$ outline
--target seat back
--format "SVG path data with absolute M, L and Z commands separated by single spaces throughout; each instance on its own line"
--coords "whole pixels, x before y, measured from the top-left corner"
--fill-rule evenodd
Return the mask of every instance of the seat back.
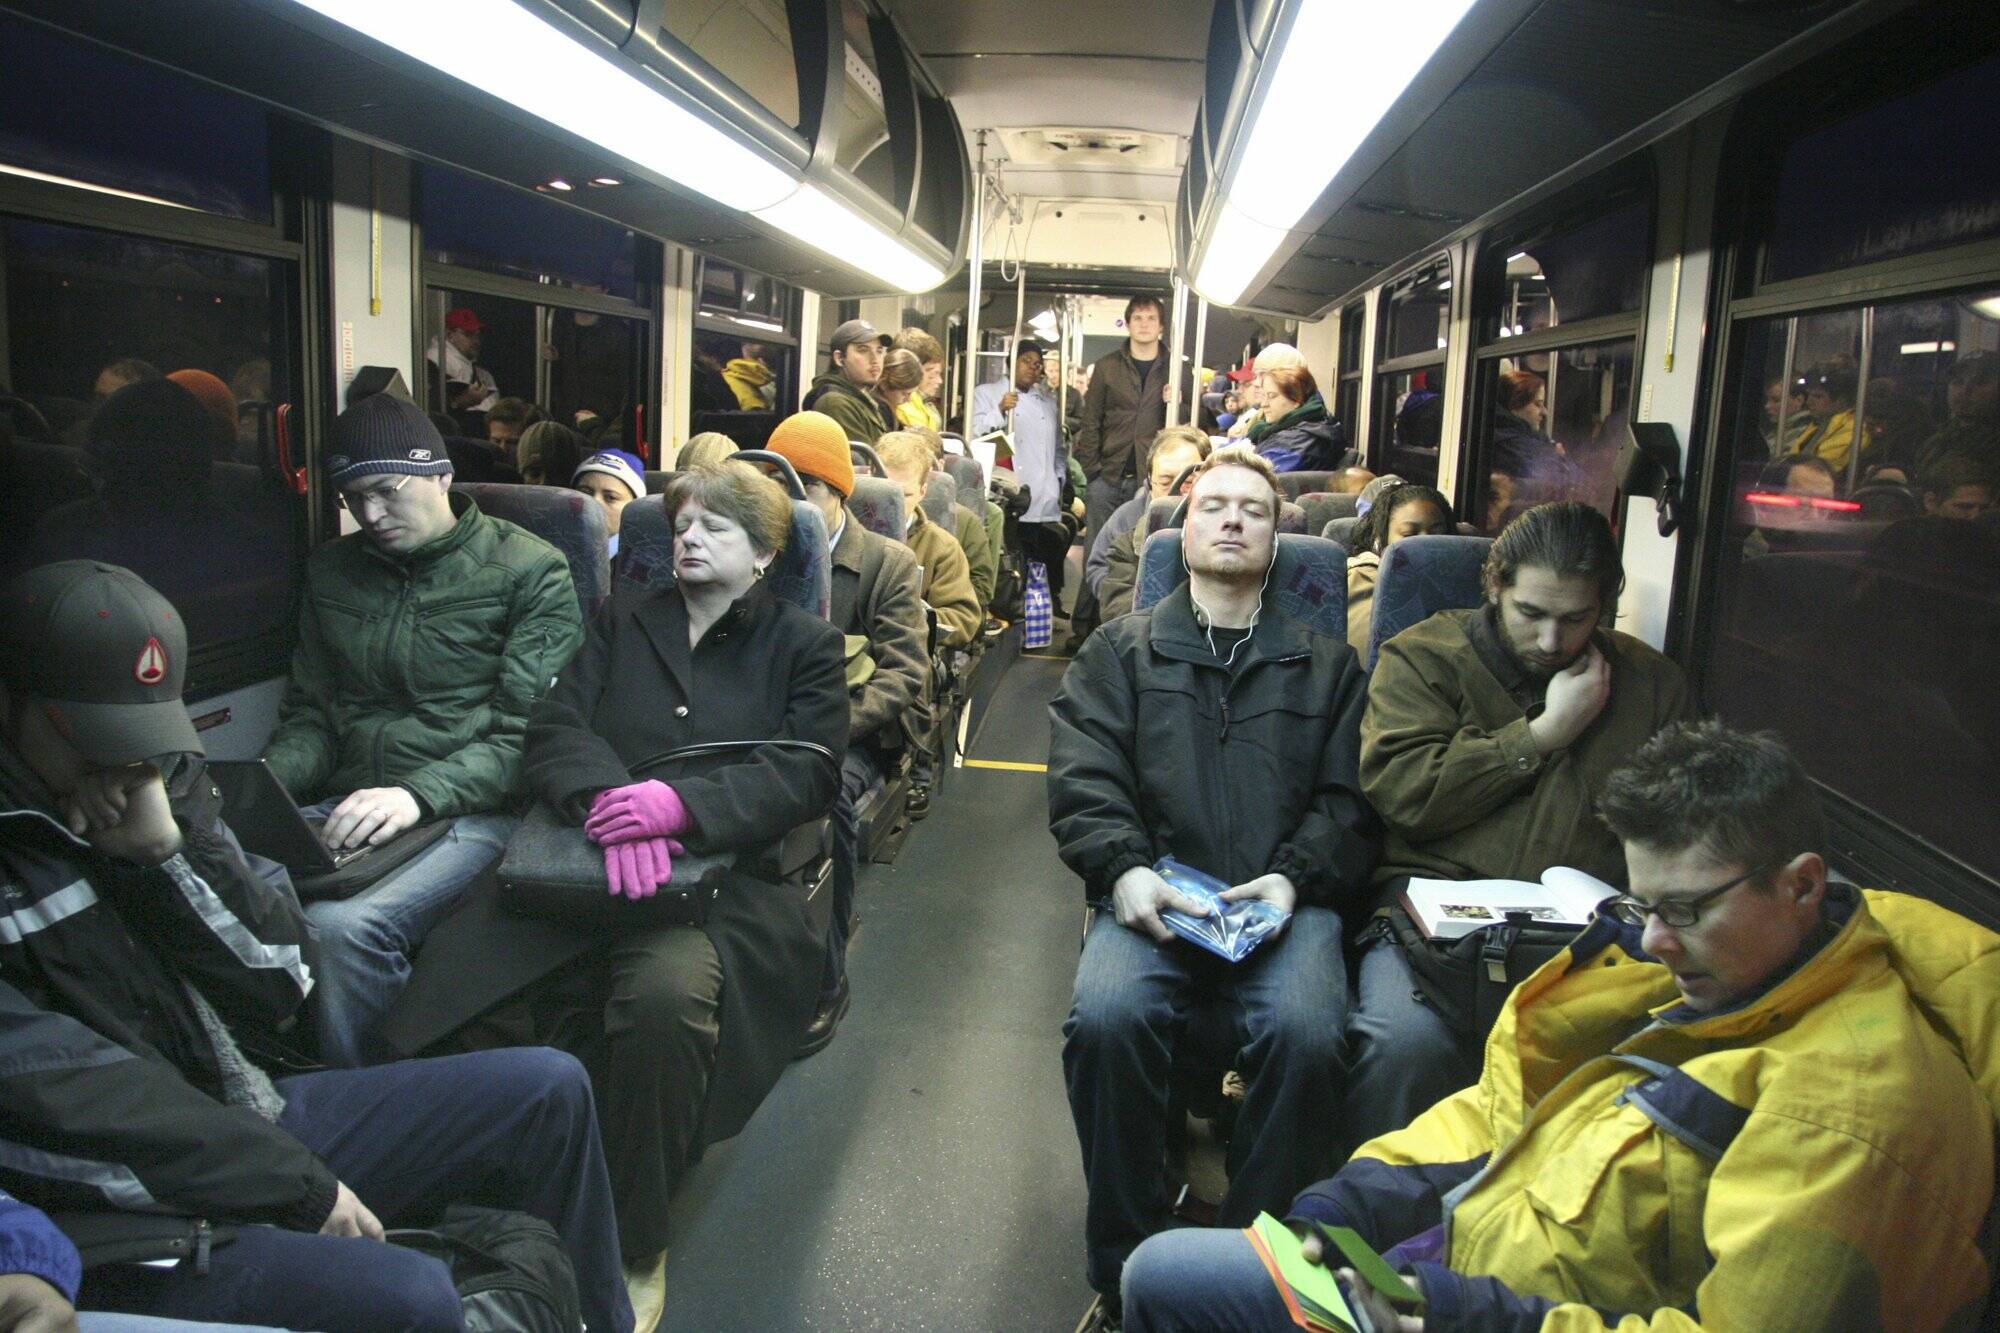
M 1489 538 L 1459 535 L 1414 536 L 1397 542 L 1383 555 L 1374 595 L 1366 667 L 1372 671 L 1384 642 L 1442 610 L 1478 607 L 1483 601 L 1481 571 L 1491 542 Z
M 1141 522 L 1141 540 L 1167 527 L 1179 527 L 1182 498 L 1176 494 L 1151 500 Z
M 947 454 L 941 461 L 940 467 L 956 483 L 959 502 L 975 507 L 986 491 L 983 470 L 977 460 L 961 454 Z
M 1361 517 L 1349 516 L 1335 518 L 1326 523 L 1321 530 L 1320 535 L 1328 540 L 1335 541 L 1352 552 L 1358 546 L 1357 530 L 1363 521 Z
M 871 445 L 851 440 L 849 444 L 851 460 L 858 475 L 866 475 L 878 478 L 887 478 L 886 468 L 880 457 Z
M 956 532 L 956 519 L 953 512 L 958 500 L 957 485 L 950 477 L 940 472 L 932 472 L 921 507 L 928 519 L 950 534 Z
M 846 503 L 850 517 L 859 522 L 864 529 L 891 540 L 901 541 L 904 535 L 903 510 L 903 493 L 899 483 L 882 477 L 856 475 L 854 491 Z
M 519 525 L 554 546 L 566 557 L 584 618 L 593 616 L 610 593 L 608 538 L 603 508 L 594 498 L 566 488 L 495 483 L 457 483 L 451 489 L 468 496 L 485 514 Z
M 808 502 L 793 500 L 791 531 L 784 549 L 765 574 L 774 595 L 825 619 L 830 613 L 830 554 L 827 530 L 818 509 Z M 651 495 L 629 502 L 622 512 L 618 578 L 622 585 L 647 588 L 673 584 L 673 539 L 662 496 Z
M 662 495 L 668 484 L 679 474 L 678 470 L 647 470 L 642 473 L 648 495 Z
M 1316 633 L 1343 640 L 1346 633 L 1346 551 L 1336 544 L 1319 538 L 1297 534 L 1279 534 L 1275 566 L 1266 589 L 1267 604 L 1288 617 L 1299 620 Z M 1134 602 L 1135 611 L 1151 608 L 1186 580 L 1188 575 L 1181 551 L 1181 530 L 1167 528 L 1146 540 Z
M 1305 513 L 1307 532 L 1315 534 L 1322 533 L 1328 523 L 1335 519 L 1355 516 L 1358 497 L 1353 494 L 1342 494 L 1315 492 L 1298 497 L 1296 501 Z
M 1337 473 L 1323 470 L 1285 472 L 1278 474 L 1278 480 L 1283 494 L 1287 499 L 1296 501 L 1306 494 L 1327 492 L 1336 480 Z

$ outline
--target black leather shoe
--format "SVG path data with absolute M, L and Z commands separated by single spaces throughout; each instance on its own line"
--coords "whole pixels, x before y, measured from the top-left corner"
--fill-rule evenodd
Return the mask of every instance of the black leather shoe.
M 832 1040 L 839 1024 L 849 1007 L 852 992 L 844 978 L 840 988 L 834 997 L 820 1007 L 794 1055 L 795 1060 L 808 1057 L 825 1048 Z

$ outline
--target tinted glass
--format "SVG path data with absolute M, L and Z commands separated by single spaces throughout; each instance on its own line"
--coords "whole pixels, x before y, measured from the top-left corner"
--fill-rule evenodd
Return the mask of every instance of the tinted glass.
M 866 8 L 857 0 L 841 0 L 845 55 L 836 161 L 862 179 L 879 197 L 897 200 L 883 95 Z
M 1466 517 L 1487 534 L 1496 534 L 1512 517 L 1537 504 L 1560 500 L 1579 500 L 1591 504 L 1617 523 L 1615 461 L 1626 436 L 1635 344 L 1627 340 L 1483 362 L 1481 401 L 1490 404 L 1483 430 L 1476 439 L 1474 473 L 1479 502 Z
M 1377 359 L 1386 361 L 1425 353 L 1442 354 L 1448 344 L 1451 281 L 1448 266 L 1440 264 L 1414 280 L 1400 285 L 1386 296 L 1385 337 Z
M 278 469 L 275 405 L 293 399 L 291 327 L 296 277 L 289 264 L 92 230 L 0 219 L 4 272 L 7 395 L 0 406 L 0 574 L 51 560 L 95 557 L 132 568 L 174 602 L 189 629 L 196 689 L 218 649 L 263 635 L 289 636 L 293 621 L 292 595 L 303 555 L 302 504 Z M 179 371 L 208 372 L 197 394 L 150 384 L 102 413 L 104 398 L 129 382 Z M 291 461 L 302 464 L 302 440 L 293 425 Z
M 1444 404 L 1440 391 L 1444 370 L 1440 367 L 1382 376 L 1376 386 L 1377 420 L 1375 425 L 1372 468 L 1379 474 L 1392 472 L 1406 480 L 1436 486 Z
M 602 292 L 629 300 L 639 299 L 638 265 L 639 238 L 629 230 L 534 194 L 443 167 L 419 166 L 419 213 L 427 260 Z M 575 183 L 577 189 L 591 188 L 585 183 Z
M 741 336 L 696 329 L 694 336 L 693 410 L 711 412 L 743 411 L 776 412 L 779 404 L 796 400 L 788 396 L 796 355 L 795 349 L 778 344 L 750 342 Z
M 1505 256 L 1505 273 L 1497 316 L 1489 316 L 1489 337 L 1518 336 L 1566 323 L 1638 310 L 1641 303 L 1648 257 L 1649 209 L 1644 201 L 1637 200 L 1624 207 L 1577 227 L 1517 249 Z
M 1723 442 L 1735 500 L 1717 571 L 1718 597 L 1708 661 L 1709 703 L 1734 723 L 1780 729 L 1817 779 L 1988 875 L 2000 877 L 2000 697 L 1991 686 L 2000 662 L 2000 513 L 2000 290 L 1801 318 L 1764 321 L 1743 327 L 1730 397 L 1737 409 Z M 1783 392 L 1785 347 L 1832 365 L 1869 330 L 1869 402 L 1895 403 L 1896 427 L 1869 406 L 1860 485 L 1853 489 L 1798 441 L 1792 417 L 1805 411 L 1810 432 L 1824 424 L 1825 386 L 1809 374 L 1813 405 Z
M 1348 307 L 1341 313 L 1339 329 L 1339 372 L 1344 375 L 1357 372 L 1362 369 L 1361 360 L 1363 342 L 1365 307 L 1359 303 Z
M 785 0 L 667 0 L 664 33 L 697 55 L 788 126 L 799 126 L 800 113 L 796 66 Z
M 428 330 L 424 396 L 432 411 L 452 417 L 461 437 L 511 444 L 505 425 L 488 421 L 490 411 L 503 399 L 519 399 L 554 420 L 583 432 L 595 444 L 643 453 L 631 443 L 633 403 L 642 401 L 644 380 L 639 371 L 646 344 L 646 323 L 641 321 L 478 294 L 431 289 L 425 306 Z
M 1779 280 L 2000 236 L 2000 138 L 1969 130 L 1987 123 L 2000 96 L 2000 57 L 1797 139 L 1784 154 L 1776 179 L 1765 270 L 1768 279 Z
M 35 24 L 0 16 L 0 166 L 120 190 L 152 200 L 248 220 L 269 221 L 273 213 L 266 111 L 247 99 L 225 94 L 154 66 L 59 36 Z
M 927 233 L 948 244 L 955 244 L 964 208 L 964 177 L 961 172 L 959 135 L 947 105 L 940 99 L 920 95 L 919 104 L 923 133 L 919 188 L 915 220 Z

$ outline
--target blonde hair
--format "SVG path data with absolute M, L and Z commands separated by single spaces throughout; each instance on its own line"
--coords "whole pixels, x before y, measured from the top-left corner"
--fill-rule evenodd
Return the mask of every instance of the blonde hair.
M 682 470 L 689 470 L 719 463 L 738 451 L 738 446 L 726 435 L 710 431 L 696 434 L 682 445 L 676 456 L 675 466 Z
M 791 531 L 792 504 L 778 484 L 749 463 L 726 461 L 685 469 L 669 483 L 662 501 L 671 528 L 681 508 L 691 501 L 742 526 L 754 550 L 775 555 L 784 549 Z
M 920 365 L 941 362 L 945 359 L 944 348 L 938 340 L 924 329 L 912 326 L 900 330 L 892 339 L 892 347 L 897 350 L 907 350 L 916 356 Z
M 881 387 L 886 391 L 905 392 L 916 389 L 921 385 L 923 378 L 922 364 L 916 352 L 899 348 L 888 352 L 880 378 Z
M 1284 495 L 1276 471 L 1270 462 L 1249 445 L 1231 445 L 1214 451 L 1195 472 L 1190 487 L 1190 496 L 1203 476 L 1225 467 L 1239 467 L 1252 471 L 1264 479 L 1270 487 L 1273 495 L 1273 519 L 1277 518 L 1284 502 Z
M 875 449 L 886 468 L 894 473 L 915 469 L 928 476 L 936 457 L 922 435 L 913 430 L 902 430 L 883 434 L 876 442 Z
M 1210 455 L 1213 447 L 1209 435 L 1193 426 L 1177 425 L 1166 427 L 1156 433 L 1149 446 L 1149 456 L 1172 444 L 1190 444 L 1198 449 L 1200 458 L 1205 461 Z

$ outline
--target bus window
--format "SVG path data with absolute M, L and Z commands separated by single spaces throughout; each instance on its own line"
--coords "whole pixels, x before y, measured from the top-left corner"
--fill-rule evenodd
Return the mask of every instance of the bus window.
M 1495 534 L 1524 509 L 1553 500 L 1584 500 L 1617 522 L 1615 464 L 1629 414 L 1635 343 L 1625 340 L 1482 361 L 1480 401 L 1487 405 L 1475 463 L 1475 490 L 1480 498 L 1468 517 L 1488 534 Z
M 1827 786 L 1989 876 L 2000 876 L 2000 698 L 1990 684 L 2000 661 L 2000 300 L 2000 288 L 1959 295 L 1750 322 L 1741 328 L 1728 449 L 1733 504 L 1716 575 L 1718 592 L 1707 674 L 1709 703 L 1734 724 L 1778 728 Z
M 186 621 L 195 688 L 217 686 L 216 660 L 246 643 L 284 644 L 292 631 L 293 593 L 303 563 L 303 506 L 277 465 L 275 405 L 294 400 L 288 329 L 297 275 L 289 262 L 71 226 L 0 218 L 7 394 L 0 401 L 0 529 L 9 534 L 0 562 L 13 571 L 51 560 L 93 558 L 130 567 L 171 600 Z M 302 464 L 302 437 L 292 424 L 292 461 Z
M 1435 486 L 1445 407 L 1442 396 L 1451 321 L 1451 267 L 1448 258 L 1440 257 L 1395 283 L 1383 296 L 1377 355 L 1374 428 L 1371 433 L 1371 467 L 1379 474 L 1392 472 L 1406 480 Z

